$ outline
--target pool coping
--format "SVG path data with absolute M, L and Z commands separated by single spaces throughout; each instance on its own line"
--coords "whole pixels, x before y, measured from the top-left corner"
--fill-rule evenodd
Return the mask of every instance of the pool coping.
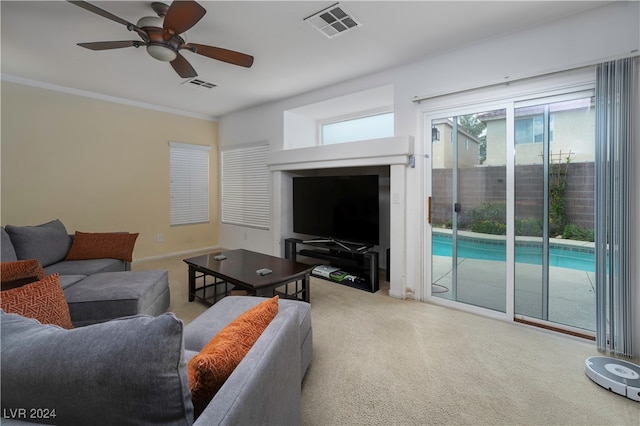
M 550 245 L 558 246 L 558 248 L 568 249 L 570 251 L 593 252 L 595 249 L 595 242 L 572 240 L 555 237 L 549 239 Z M 506 244 L 506 235 L 498 235 L 478 233 L 470 231 L 458 231 L 458 236 L 463 239 L 472 240 L 480 240 Z M 517 246 L 538 245 L 542 244 L 542 237 L 524 236 L 516 236 L 515 240 Z M 454 230 L 446 228 L 433 228 L 431 232 L 442 235 L 452 235 Z

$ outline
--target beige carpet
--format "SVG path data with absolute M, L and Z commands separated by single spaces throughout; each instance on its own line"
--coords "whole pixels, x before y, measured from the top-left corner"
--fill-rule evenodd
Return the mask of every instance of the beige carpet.
M 594 343 L 525 326 L 485 318 L 416 301 L 394 299 L 387 295 L 388 283 L 376 295 L 314 278 L 311 293 L 314 346 L 313 360 L 302 386 L 304 425 L 420 425 L 424 424 L 513 425 L 520 424 L 543 425 L 640 425 L 640 403 L 621 397 L 594 384 L 583 372 L 586 357 L 598 355 Z M 133 270 L 161 268 L 170 270 L 171 310 L 187 323 L 207 308 L 202 303 L 187 303 L 187 268 L 180 258 L 134 263 Z

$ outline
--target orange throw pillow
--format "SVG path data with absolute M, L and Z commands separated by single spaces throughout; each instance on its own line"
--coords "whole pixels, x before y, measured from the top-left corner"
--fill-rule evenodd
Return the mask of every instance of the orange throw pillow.
M 46 273 L 37 259 L 31 259 L 29 260 L 22 260 L 0 263 L 0 273 L 1 289 L 6 290 L 22 286 L 23 285 L 37 281 L 45 277 Z
M 257 340 L 278 312 L 278 295 L 274 297 L 260 303 L 239 316 L 224 328 L 206 344 L 200 352 L 188 362 L 188 375 L 196 417 L 201 413 Z
M 131 262 L 135 243 L 139 233 L 85 233 L 76 231 L 74 237 L 72 245 L 65 259 L 66 260 L 80 260 L 110 258 Z
M 54 324 L 66 329 L 73 328 L 68 305 L 62 288 L 60 284 L 58 273 L 46 277 L 41 280 L 23 286 L 18 288 L 0 292 L 0 308 L 6 312 L 20 315 L 26 317 L 33 318 L 44 324 Z

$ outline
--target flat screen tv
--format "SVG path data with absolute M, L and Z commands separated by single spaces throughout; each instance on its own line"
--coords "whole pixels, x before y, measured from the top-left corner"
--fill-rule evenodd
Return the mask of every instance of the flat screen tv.
M 293 232 L 308 235 L 318 238 L 332 239 L 342 242 L 349 242 L 370 245 L 379 245 L 379 187 L 377 175 L 354 175 L 350 176 L 327 176 L 293 177 Z

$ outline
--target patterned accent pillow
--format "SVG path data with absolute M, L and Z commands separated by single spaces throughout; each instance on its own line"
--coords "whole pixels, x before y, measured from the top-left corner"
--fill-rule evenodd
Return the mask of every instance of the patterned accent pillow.
M 4 262 L 0 263 L 0 273 L 1 289 L 4 291 L 37 281 L 43 279 L 46 275 L 44 270 L 37 259 L 31 259 L 29 260 L 23 260 L 8 262 Z
M 0 308 L 7 313 L 13 313 L 26 317 L 33 318 L 44 324 L 54 324 L 66 329 L 73 328 L 68 305 L 60 283 L 58 274 L 56 273 L 40 280 L 23 286 L 18 288 L 0 292 Z
M 85 233 L 76 231 L 71 248 L 65 259 L 66 260 L 80 260 L 110 258 L 131 262 L 135 243 L 139 233 Z
M 278 312 L 278 296 L 274 296 L 248 310 L 239 316 L 225 327 L 204 346 L 202 350 L 188 362 L 188 374 L 196 418 L 201 413 L 257 340 Z

